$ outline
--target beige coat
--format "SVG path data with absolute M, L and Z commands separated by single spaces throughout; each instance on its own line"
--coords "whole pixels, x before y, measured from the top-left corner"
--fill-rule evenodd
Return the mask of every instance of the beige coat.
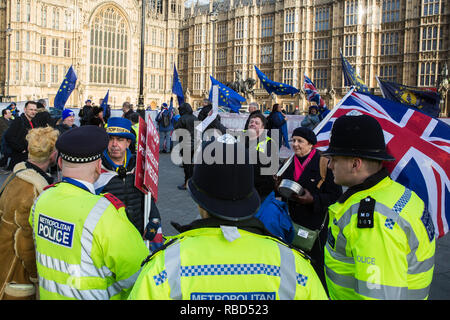
M 34 286 L 17 286 L 22 289 L 17 292 L 11 292 L 15 290 L 7 283 L 28 284 L 33 284 L 38 281 L 32 228 L 29 223 L 30 210 L 35 200 L 43 190 L 48 183 L 46 179 L 34 169 L 26 168 L 25 163 L 21 162 L 14 167 L 14 171 L 19 173 L 8 183 L 0 198 L 0 299 L 8 298 L 12 295 L 18 297 L 26 297 L 27 293 L 34 294 Z M 24 287 L 29 289 L 24 291 Z M 20 169 L 26 170 L 19 172 Z

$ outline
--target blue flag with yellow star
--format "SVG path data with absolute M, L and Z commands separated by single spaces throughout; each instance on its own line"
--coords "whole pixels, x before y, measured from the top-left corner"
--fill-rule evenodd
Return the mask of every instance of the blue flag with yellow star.
M 215 84 L 219 86 L 219 97 L 218 102 L 219 106 L 229 107 L 233 112 L 238 113 L 241 106 L 241 102 L 247 101 L 246 99 L 233 90 L 227 86 L 221 83 L 217 80 L 210 76 L 211 81 L 212 83 L 211 88 L 209 94 L 209 100 L 212 101 L 212 88 Z
M 286 95 L 291 94 L 291 95 L 295 94 L 299 92 L 299 89 L 296 88 L 290 85 L 278 82 L 271 80 L 262 72 L 255 66 L 254 66 L 257 74 L 263 86 L 269 94 L 274 93 L 278 95 Z
M 182 87 L 175 64 L 174 65 L 173 80 L 172 91 L 177 97 L 179 107 L 184 101 L 184 96 Z
M 363 81 L 361 77 L 358 75 L 350 64 L 344 57 L 341 50 L 340 55 L 341 55 L 342 65 L 344 77 L 344 85 L 347 86 L 353 86 L 355 87 L 355 91 L 363 93 L 370 94 L 370 90 L 369 89 Z
M 54 102 L 54 106 L 56 109 L 63 110 L 66 103 L 72 91 L 74 90 L 77 79 L 77 76 L 73 68 L 73 66 L 70 66 L 69 70 L 68 70 L 66 75 L 63 80 L 61 85 L 55 97 Z
M 394 82 L 387 81 L 377 78 L 381 90 L 384 98 L 397 102 L 408 105 L 434 118 L 438 118 L 440 111 L 440 95 L 436 92 L 422 90 L 418 88 L 399 84 Z

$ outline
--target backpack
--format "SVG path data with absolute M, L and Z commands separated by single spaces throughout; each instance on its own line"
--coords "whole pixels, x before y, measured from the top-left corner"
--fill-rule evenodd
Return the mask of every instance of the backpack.
M 162 112 L 161 119 L 161 123 L 162 127 L 169 127 L 170 125 L 170 113 L 168 112 Z

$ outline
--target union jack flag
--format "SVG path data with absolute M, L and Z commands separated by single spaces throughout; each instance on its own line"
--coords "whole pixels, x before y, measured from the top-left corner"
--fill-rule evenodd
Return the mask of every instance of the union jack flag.
M 314 84 L 306 74 L 304 74 L 304 88 L 306 95 L 307 93 L 307 98 L 309 101 L 316 102 L 318 107 L 326 107 L 325 103 L 323 99 L 318 92 Z
M 317 133 L 318 142 L 316 146 L 319 150 L 326 150 L 329 144 L 329 139 L 332 125 L 338 117 L 348 114 L 366 114 L 376 118 L 382 127 L 388 151 L 397 160 L 383 163 L 389 171 L 392 179 L 412 190 L 423 200 L 429 211 L 439 238 L 445 235 L 449 231 L 450 211 L 450 183 L 449 179 L 450 167 L 450 126 L 444 122 L 428 116 L 405 105 L 378 97 L 355 92 L 351 90 L 338 104 L 329 119 Z

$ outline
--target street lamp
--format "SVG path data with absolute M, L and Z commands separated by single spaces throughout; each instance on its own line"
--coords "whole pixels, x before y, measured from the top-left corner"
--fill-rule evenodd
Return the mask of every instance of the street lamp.
M 12 32 L 12 28 L 11 30 L 10 25 L 8 22 L 8 27 L 6 30 L 6 35 L 8 38 L 8 50 L 7 54 L 8 56 L 7 61 L 7 71 L 6 78 L 7 76 L 6 83 L 6 98 L 9 103 L 10 97 L 9 92 L 10 74 L 10 40 Z
M 140 45 L 141 43 L 140 52 L 140 68 L 139 89 L 139 93 L 137 109 L 138 114 L 145 120 L 144 94 L 143 96 L 144 76 L 144 57 L 145 35 L 145 2 L 148 0 L 142 0 L 142 5 L 141 10 L 142 8 L 141 17 L 141 34 Z
M 212 77 L 215 77 L 215 34 L 215 26 L 217 19 L 218 11 L 217 13 L 217 8 L 216 6 L 210 14 L 210 20 L 212 23 L 212 66 L 211 73 Z

